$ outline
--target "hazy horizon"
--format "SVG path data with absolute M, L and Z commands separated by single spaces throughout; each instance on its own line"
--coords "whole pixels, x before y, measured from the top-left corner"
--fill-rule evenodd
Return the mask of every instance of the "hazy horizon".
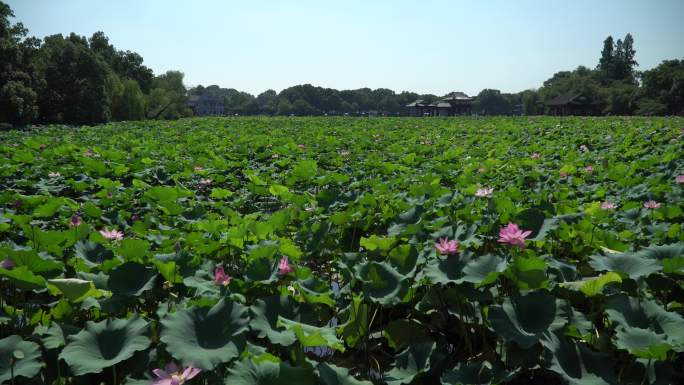
M 555 73 L 582 65 L 592 68 L 596 66 L 604 38 L 611 34 L 616 40 L 629 32 L 634 35 L 638 70 L 650 69 L 666 59 L 684 59 L 684 24 L 678 21 L 684 13 L 684 1 L 670 0 L 651 3 L 636 1 L 577 1 L 571 4 L 552 1 L 498 1 L 476 2 L 428 1 L 324 2 L 298 1 L 295 5 L 273 0 L 247 4 L 200 0 L 188 6 L 187 2 L 150 0 L 103 2 L 71 0 L 57 2 L 41 0 L 8 0 L 18 20 L 29 29 L 29 35 L 42 38 L 50 34 L 75 32 L 89 37 L 96 31 L 104 31 L 116 49 L 134 51 L 143 56 L 146 65 L 157 74 L 170 70 L 183 71 L 186 85 L 214 85 L 241 90 L 256 95 L 268 89 L 280 90 L 300 83 L 339 89 L 378 88 L 442 95 L 452 91 L 463 91 L 473 96 L 486 87 L 513 93 L 538 87 Z

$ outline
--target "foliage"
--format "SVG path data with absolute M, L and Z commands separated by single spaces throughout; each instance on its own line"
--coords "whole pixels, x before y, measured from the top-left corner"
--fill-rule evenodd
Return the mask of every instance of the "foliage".
M 163 122 L 121 122 L 92 127 L 53 126 L 0 133 L 0 319 L 4 338 L 0 340 L 0 382 L 20 384 L 152 383 L 153 371 L 171 362 L 203 369 L 186 383 L 301 384 L 523 384 L 680 384 L 684 349 L 684 244 L 683 185 L 675 178 L 683 173 L 680 118 L 548 118 L 544 117 L 420 119 L 299 118 L 295 117 L 243 118 L 197 118 Z M 499 230 L 511 222 L 529 233 L 523 247 L 498 242 Z M 445 238 L 457 242 L 456 252 L 440 254 L 434 244 Z M 100 230 L 121 230 L 124 239 L 107 239 Z M 484 185 L 493 189 L 490 195 L 475 195 Z M 661 204 L 657 209 L 643 207 L 650 199 Z M 293 271 L 281 267 L 286 256 Z

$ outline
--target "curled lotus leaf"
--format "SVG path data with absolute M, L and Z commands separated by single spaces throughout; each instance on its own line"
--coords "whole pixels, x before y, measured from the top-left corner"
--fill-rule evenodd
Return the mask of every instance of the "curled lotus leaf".
M 41 361 L 41 353 L 39 345 L 33 342 L 25 341 L 18 335 L 12 335 L 0 340 L 0 383 L 5 383 L 11 380 L 13 376 L 31 378 L 38 374 L 43 365 Z
M 495 305 L 490 308 L 489 319 L 495 332 L 505 339 L 515 341 L 521 348 L 528 348 L 537 343 L 545 332 L 556 330 L 564 326 L 566 321 L 561 317 L 559 306 L 554 296 L 545 291 L 536 291 L 525 295 L 506 299 L 502 305 Z
M 226 299 L 222 299 L 212 307 L 200 307 L 196 306 L 167 315 L 161 322 L 163 328 L 161 334 L 161 341 L 165 343 L 170 354 L 175 358 L 183 362 L 205 370 L 210 370 L 222 363 L 230 361 L 238 356 L 245 346 L 246 341 L 245 336 L 249 319 L 248 308 L 238 303 Z
M 63 360 L 67 362 L 72 372 L 77 375 L 81 375 L 89 373 L 99 373 L 103 370 L 132 357 L 135 352 L 149 348 L 151 341 L 146 335 L 148 323 L 137 316 L 127 319 L 109 319 L 98 322 L 87 321 L 86 327 L 78 333 L 68 337 L 68 343 L 59 356 Z

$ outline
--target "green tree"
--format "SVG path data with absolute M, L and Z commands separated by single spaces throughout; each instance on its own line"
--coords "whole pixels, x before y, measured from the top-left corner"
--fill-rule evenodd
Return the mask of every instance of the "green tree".
M 675 114 L 680 115 L 684 114 L 684 60 L 665 60 L 658 66 L 650 70 L 643 72 L 642 79 L 642 86 L 639 90 L 639 99 L 637 103 L 638 107 L 636 112 L 639 114 L 648 115 Z
M 36 49 L 39 42 L 35 39 L 24 39 L 28 32 L 21 23 L 11 24 L 9 18 L 14 16 L 10 6 L 0 1 L 0 122 L 6 122 L 18 125 L 29 123 L 37 117 L 38 112 L 36 87 L 39 83 L 33 63 Z
M 115 106 L 115 110 L 114 118 L 117 120 L 142 120 L 145 116 L 145 99 L 139 85 L 135 80 L 129 79 L 123 82 L 122 93 L 119 100 L 119 104 Z
M 614 54 L 615 44 L 612 36 L 608 36 L 604 41 L 602 50 L 601 55 L 597 69 L 601 72 L 602 79 L 612 79 L 615 69 L 615 58 Z
M 473 110 L 482 115 L 501 115 L 510 114 L 511 110 L 511 105 L 509 101 L 499 90 L 491 89 L 484 89 L 477 95 Z
M 109 39 L 101 30 L 92 35 L 88 41 L 91 49 L 121 78 L 126 78 L 135 80 L 144 93 L 149 93 L 152 85 L 153 77 L 153 73 L 151 69 L 143 65 L 143 58 L 139 54 L 129 51 L 117 51 L 114 46 L 109 43 Z
M 635 84 L 636 74 L 635 68 L 638 64 L 635 59 L 634 39 L 629 32 L 623 40 L 619 39 L 614 43 L 612 36 L 608 36 L 604 41 L 603 47 L 597 68 L 600 73 L 600 77 L 603 84 L 609 83 L 613 81 L 623 81 Z
M 69 37 L 64 37 L 60 34 L 46 37 L 40 49 L 43 77 L 46 83 L 46 91 L 39 95 L 39 106 L 43 120 L 79 124 L 88 124 L 108 121 L 111 115 L 110 110 L 110 102 L 107 97 L 106 86 L 106 79 L 108 72 L 108 67 L 89 47 L 86 39 L 72 33 Z
M 526 90 L 521 93 L 522 109 L 523 114 L 528 115 L 533 115 L 542 114 L 544 111 L 543 104 L 541 101 L 540 96 L 538 92 L 534 90 Z
M 177 71 L 167 71 L 166 73 L 154 78 L 149 96 L 147 98 L 147 117 L 153 119 L 174 119 L 192 115 L 192 111 L 187 107 L 186 103 L 187 99 L 186 94 L 186 89 L 183 83 L 184 73 Z
M 259 107 L 255 97 L 251 94 L 233 89 L 224 90 L 225 92 L 223 97 L 224 101 L 224 107 L 227 113 L 231 114 L 248 115 L 258 113 Z M 215 86 L 211 86 L 214 87 L 219 87 Z
M 303 116 L 308 115 L 313 115 L 319 112 L 309 103 L 303 99 L 297 99 L 292 105 L 292 109 L 294 114 Z
M 280 115 L 289 115 L 293 113 L 293 107 L 289 100 L 285 98 L 279 98 L 277 108 L 277 114 Z
M 631 34 L 628 32 L 623 41 L 623 47 L 621 61 L 623 64 L 623 68 L 622 79 L 630 82 L 634 82 L 636 77 L 636 73 L 635 68 L 638 64 L 635 59 L 636 52 L 633 46 L 634 44 L 634 40 Z
M 598 97 L 601 86 L 599 71 L 593 71 L 585 66 L 580 66 L 573 71 L 563 71 L 555 73 L 552 78 L 545 81 L 542 87 L 538 90 L 541 100 L 545 103 L 557 96 L 565 94 L 583 94 L 588 97 L 593 98 Z
M 260 113 L 268 115 L 273 115 L 277 113 L 278 107 L 278 96 L 275 90 L 270 89 L 263 92 L 256 97 L 256 99 Z
M 635 111 L 636 107 L 637 86 L 628 82 L 613 82 L 611 85 L 601 88 L 599 92 L 601 99 L 607 102 L 603 112 L 606 114 L 615 115 L 630 115 Z

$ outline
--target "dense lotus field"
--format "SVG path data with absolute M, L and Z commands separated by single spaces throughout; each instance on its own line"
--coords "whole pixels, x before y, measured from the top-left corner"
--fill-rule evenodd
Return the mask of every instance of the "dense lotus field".
M 52 126 L 0 133 L 0 382 L 15 384 L 226 384 L 230 385 L 327 384 L 684 384 L 684 118 L 555 118 L 545 117 L 417 119 L 320 118 L 216 118 L 158 122 L 130 122 L 91 127 Z

